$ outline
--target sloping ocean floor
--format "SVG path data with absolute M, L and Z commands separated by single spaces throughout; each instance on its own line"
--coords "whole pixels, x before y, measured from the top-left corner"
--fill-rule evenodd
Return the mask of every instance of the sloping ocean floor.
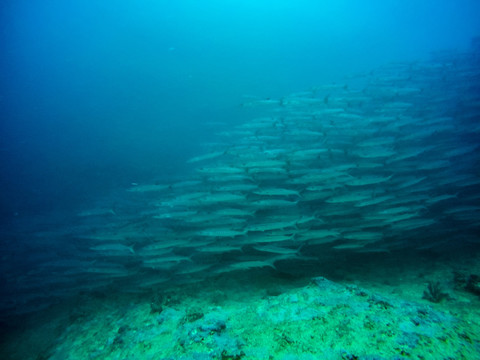
M 469 255 L 462 253 L 442 255 L 404 253 L 400 254 L 374 254 L 358 258 L 345 256 L 325 264 L 314 277 L 294 277 L 278 273 L 269 268 L 248 272 L 231 273 L 197 283 L 153 290 L 145 295 L 109 290 L 83 295 L 40 313 L 3 324 L 0 359 L 66 360 L 74 359 L 346 359 L 480 359 L 480 297 L 468 283 L 472 274 L 480 274 L 480 255 L 472 250 Z

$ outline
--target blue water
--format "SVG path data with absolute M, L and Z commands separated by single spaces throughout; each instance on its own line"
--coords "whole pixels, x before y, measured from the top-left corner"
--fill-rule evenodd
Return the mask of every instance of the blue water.
M 209 136 L 202 124 L 209 121 L 237 121 L 245 94 L 262 98 L 279 97 L 345 76 L 367 71 L 387 62 L 423 59 L 434 49 L 468 49 L 471 38 L 480 33 L 480 24 L 476 15 L 480 12 L 480 4 L 473 0 L 451 1 L 339 1 L 140 1 L 99 2 L 95 1 L 35 1 L 18 0 L 3 2 L 1 6 L 1 145 L 1 213 L 4 220 L 14 216 L 69 210 L 113 189 L 156 176 L 173 176 L 185 170 L 184 161 L 198 151 L 197 146 Z

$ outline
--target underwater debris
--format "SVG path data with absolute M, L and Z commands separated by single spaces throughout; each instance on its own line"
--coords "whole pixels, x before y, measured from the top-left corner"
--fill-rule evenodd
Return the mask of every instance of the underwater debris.
M 451 298 L 449 294 L 443 291 L 442 285 L 437 281 L 429 281 L 427 284 L 427 288 L 424 292 L 422 298 L 434 303 L 440 303 L 442 300 Z

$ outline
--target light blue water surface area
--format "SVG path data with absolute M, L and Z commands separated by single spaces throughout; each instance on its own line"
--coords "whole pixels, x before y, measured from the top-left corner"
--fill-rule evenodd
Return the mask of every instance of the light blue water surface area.
M 4 359 L 90 358 L 229 359 L 309 359 L 313 356 L 331 359 L 385 359 L 428 358 L 425 336 L 454 345 L 441 351 L 455 359 L 480 359 L 479 318 L 480 252 L 480 3 L 474 0 L 270 1 L 151 1 L 115 1 L 5 0 L 0 5 L 0 323 L 1 354 Z M 304 322 L 322 318 L 322 309 L 312 317 L 282 320 L 283 328 L 264 311 L 265 301 L 286 301 L 277 307 L 287 312 L 291 292 L 311 291 L 309 280 L 322 275 L 339 283 L 356 297 L 364 290 L 353 291 L 349 283 L 398 297 L 389 304 L 413 301 L 423 320 L 426 306 L 436 306 L 433 324 L 441 323 L 449 308 L 457 310 L 443 334 L 415 333 L 399 320 L 397 337 L 374 344 L 366 344 L 371 332 L 350 343 Z M 128 315 L 136 322 L 127 329 L 117 324 L 116 333 L 99 345 L 92 340 L 102 320 Z M 250 305 L 271 322 L 256 333 L 252 326 L 254 320 L 235 312 L 227 300 L 237 301 L 240 309 Z M 222 314 L 201 338 L 190 336 L 195 322 Z M 129 335 L 149 322 L 159 323 L 148 342 Z M 330 349 L 307 345 L 310 334 L 331 340 Z M 80 333 L 87 334 L 82 348 L 69 341 Z M 350 295 L 340 297 L 343 307 L 364 307 L 350 302 Z M 452 340 L 454 326 L 462 327 L 464 336 Z M 192 300 L 201 288 L 204 302 Z M 131 343 L 129 353 L 115 342 Z M 375 322 L 373 313 L 358 323 Z M 374 294 L 370 306 L 383 304 Z M 161 340 L 155 336 L 169 333 L 173 337 Z M 332 322 L 332 329 L 348 327 Z M 327 291 L 341 291 L 334 284 Z M 378 329 L 378 339 L 387 335 Z

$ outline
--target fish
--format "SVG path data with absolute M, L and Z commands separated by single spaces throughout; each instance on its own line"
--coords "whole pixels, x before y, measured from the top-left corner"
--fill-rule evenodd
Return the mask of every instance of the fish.
M 361 158 L 366 158 L 370 159 L 377 158 L 390 158 L 397 154 L 396 150 L 392 148 L 384 147 L 371 147 L 366 148 L 361 148 L 353 151 L 352 153 L 357 156 Z
M 205 237 L 224 238 L 233 238 L 239 236 L 245 235 L 248 231 L 246 229 L 242 230 L 236 230 L 228 228 L 210 228 L 212 229 L 207 229 L 201 230 L 197 232 L 197 235 Z
M 235 203 L 244 201 L 247 197 L 243 194 L 223 192 L 218 192 L 216 193 L 211 193 L 203 197 L 197 199 L 196 201 L 201 204 L 209 204 L 230 203 Z
M 360 231 L 358 232 L 347 232 L 342 234 L 342 238 L 350 240 L 367 241 L 371 242 L 372 241 L 377 241 L 382 239 L 383 238 L 383 234 L 382 232 Z
M 78 213 L 77 216 L 82 217 L 96 217 L 109 216 L 113 215 L 115 216 L 117 215 L 115 211 L 113 209 L 109 208 L 100 208 L 96 209 L 86 210 Z
M 480 228 L 479 124 L 480 98 L 476 92 L 480 71 L 477 52 L 442 55 L 441 59 L 389 64 L 353 80 L 340 81 L 276 98 L 247 98 L 245 118 L 221 121 L 202 146 L 202 150 L 185 161 L 187 170 L 183 175 L 169 177 L 165 171 L 145 183 L 129 181 L 122 193 L 114 198 L 114 210 L 105 199 L 77 212 L 76 223 L 55 232 L 36 232 L 31 241 L 35 246 L 35 252 L 18 252 L 35 271 L 27 277 L 9 276 L 16 288 L 11 292 L 35 296 L 42 289 L 64 289 L 66 295 L 108 286 L 133 294 L 143 294 L 150 287 L 201 281 L 213 275 L 225 273 L 230 280 L 233 271 L 246 272 L 262 268 L 276 272 L 280 261 L 292 269 L 302 260 L 336 257 L 343 252 L 355 252 L 361 261 L 363 254 L 394 252 L 404 249 L 432 249 L 470 242 L 478 243 Z M 39 243 L 63 251 L 36 251 Z
M 202 162 L 208 160 L 214 159 L 226 154 L 226 152 L 224 151 L 217 151 L 215 152 L 209 153 L 202 155 L 196 156 L 188 160 L 187 163 L 193 163 Z
M 217 216 L 224 217 L 250 217 L 254 216 L 254 212 L 250 210 L 245 209 L 233 208 L 225 208 L 221 207 L 223 208 L 214 211 L 211 213 Z
M 361 186 L 377 184 L 389 181 L 392 177 L 394 175 L 386 176 L 370 176 L 366 175 L 368 176 L 356 177 L 352 177 L 352 179 L 345 182 L 346 185 L 351 186 Z
M 205 174 L 241 174 L 245 172 L 245 170 L 239 167 L 229 166 L 216 166 L 212 167 L 207 167 L 197 168 L 196 171 Z
M 92 274 L 100 275 L 104 275 L 108 277 L 128 277 L 133 274 L 127 269 L 124 266 L 112 263 L 97 263 L 85 269 L 85 273 Z
M 290 255 L 294 255 L 298 254 L 300 249 L 298 248 L 293 249 L 289 248 L 272 245 L 256 245 L 258 246 L 253 246 L 254 249 L 261 252 L 266 252 L 279 254 Z
M 135 254 L 133 247 L 118 243 L 112 243 L 110 244 L 103 244 L 90 247 L 90 250 L 92 250 L 99 253 L 113 255 L 111 254 L 122 255 L 128 255 Z
M 208 245 L 210 246 L 206 246 L 198 248 L 198 251 L 202 252 L 211 253 L 218 253 L 220 254 L 239 251 L 240 252 L 242 252 L 242 247 L 239 245 Z
M 182 219 L 193 216 L 197 214 L 197 211 L 192 211 L 187 210 L 185 211 L 172 212 L 156 215 L 152 217 L 155 219 Z
M 402 220 L 391 224 L 391 226 L 402 229 L 403 230 L 412 230 L 424 227 L 428 227 L 437 223 L 438 222 L 434 219 L 424 218 L 413 218 L 415 219 Z
M 333 238 L 331 237 L 336 238 L 340 236 L 341 234 L 340 232 L 336 230 L 324 229 L 310 229 L 310 230 L 299 232 L 295 235 L 302 239 L 306 240 L 310 239 L 314 239 Z
M 154 192 L 163 191 L 171 188 L 171 184 L 146 184 L 142 185 L 137 185 L 127 189 L 127 191 L 132 192 L 141 192 L 139 193 L 146 192 Z
M 274 230 L 279 230 L 297 226 L 296 225 L 296 221 L 294 220 L 292 221 L 284 221 L 270 222 L 266 221 L 261 223 L 255 224 L 251 224 L 247 225 L 246 230 L 248 232 L 262 232 Z
M 288 207 L 297 205 L 298 201 L 293 201 L 278 199 L 268 199 L 264 200 L 258 200 L 249 202 L 248 205 L 251 207 L 259 209 L 264 208 Z
M 301 197 L 300 193 L 298 192 L 299 191 L 282 188 L 262 188 L 252 191 L 253 194 L 264 196 L 294 196 Z
M 293 240 L 296 234 L 291 232 L 290 233 L 286 232 L 274 232 L 268 231 L 270 232 L 262 232 L 254 234 L 248 234 L 248 236 L 245 241 L 249 244 L 274 243 L 276 243 Z
M 371 193 L 359 192 L 351 192 L 353 193 L 348 193 L 331 197 L 326 200 L 324 200 L 328 203 L 334 204 L 338 204 L 363 201 L 373 198 Z
M 246 163 L 240 164 L 241 167 L 248 168 L 266 168 L 264 167 L 271 168 L 281 168 L 286 165 L 284 161 L 267 159 L 269 160 L 267 160 L 251 161 Z
M 376 196 L 376 197 L 361 201 L 355 203 L 354 205 L 355 207 L 359 207 L 370 206 L 380 204 L 386 202 L 395 198 L 393 195 L 385 195 L 383 196 Z
M 236 271 L 244 271 L 256 268 L 262 268 L 269 267 L 276 271 L 276 269 L 273 263 L 273 258 L 268 260 L 258 260 L 244 261 L 232 263 L 213 271 L 214 273 L 219 274 L 227 272 Z
M 426 202 L 428 204 L 432 204 L 447 200 L 456 199 L 458 195 L 458 193 L 456 194 L 446 194 L 440 195 L 427 199 Z
M 219 186 L 217 186 L 212 189 L 216 192 L 250 192 L 253 190 L 259 189 L 257 184 L 249 183 L 243 183 L 233 184 L 235 183 L 227 185 Z
M 190 262 L 192 261 L 190 257 L 179 255 L 171 255 L 163 257 L 163 256 L 148 258 L 144 258 L 142 262 L 143 267 L 160 270 L 168 270 L 173 268 L 177 266 L 183 262 Z

